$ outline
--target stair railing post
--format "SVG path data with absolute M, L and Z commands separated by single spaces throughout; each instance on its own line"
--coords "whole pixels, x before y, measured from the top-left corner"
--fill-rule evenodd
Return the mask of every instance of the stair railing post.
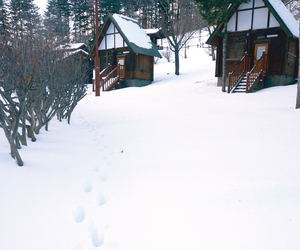
M 249 78 L 250 74 L 251 73 L 247 72 L 247 76 L 246 85 L 246 93 L 248 93 L 249 85 Z
M 246 73 L 247 69 L 247 52 L 245 52 L 244 59 L 244 70 Z
M 262 61 L 262 69 L 264 73 L 265 71 L 265 52 L 263 52 Z
M 230 93 L 231 83 L 232 72 L 229 73 L 228 82 L 228 87 L 227 92 Z

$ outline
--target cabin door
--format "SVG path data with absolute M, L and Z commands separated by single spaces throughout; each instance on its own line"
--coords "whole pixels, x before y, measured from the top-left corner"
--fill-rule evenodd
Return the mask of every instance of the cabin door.
M 255 44 L 255 50 L 254 57 L 255 55 L 254 61 L 254 65 L 262 56 L 264 51 L 266 55 L 267 53 L 268 55 L 268 43 L 263 43 L 259 44 Z
M 125 79 L 125 57 L 118 57 L 117 60 L 117 62 L 120 67 L 119 75 L 121 79 L 123 79 L 121 78 Z

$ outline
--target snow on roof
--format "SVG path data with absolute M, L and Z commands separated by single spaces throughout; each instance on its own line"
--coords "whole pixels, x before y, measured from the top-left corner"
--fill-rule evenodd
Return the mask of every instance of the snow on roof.
M 271 5 L 278 14 L 279 16 L 286 25 L 287 27 L 290 31 L 295 37 L 299 38 L 299 25 L 292 14 L 285 6 L 281 0 L 268 0 Z
M 149 36 L 146 34 L 145 30 L 140 27 L 137 21 L 131 18 L 121 15 L 117 14 L 113 14 L 113 17 L 121 29 L 122 31 L 129 41 L 139 47 L 147 49 L 152 49 L 152 43 Z
M 81 49 L 77 49 L 77 50 L 65 52 L 63 58 L 66 58 L 70 56 L 81 52 L 82 53 L 86 55 L 88 55 L 88 52 L 85 51 Z
M 69 50 L 73 50 L 81 48 L 83 46 L 87 46 L 83 43 L 68 43 L 70 44 L 61 45 L 57 48 L 60 50 L 64 50 L 68 49 Z
M 148 35 L 151 34 L 155 34 L 161 30 L 159 29 L 145 29 L 147 35 L 148 33 Z

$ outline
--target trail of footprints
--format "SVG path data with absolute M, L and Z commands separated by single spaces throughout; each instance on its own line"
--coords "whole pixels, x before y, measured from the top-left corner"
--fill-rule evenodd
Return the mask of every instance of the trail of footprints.
M 95 131 L 94 127 L 92 126 L 81 117 L 80 118 L 92 134 L 93 136 L 93 142 L 97 148 L 99 154 L 100 159 L 102 159 L 103 165 L 99 163 L 94 165 L 91 169 L 93 176 L 94 181 L 88 180 L 83 181 L 81 188 L 83 193 L 83 204 L 77 206 L 73 212 L 74 221 L 79 224 L 85 221 L 88 217 L 92 218 L 94 216 L 91 214 L 87 214 L 90 212 L 85 209 L 84 201 L 86 197 L 90 194 L 92 195 L 94 204 L 98 207 L 100 213 L 102 207 L 107 204 L 107 199 L 105 195 L 101 190 L 101 186 L 107 181 L 107 176 L 104 172 L 99 170 L 112 165 L 106 153 L 108 146 L 102 147 L 101 139 L 105 136 L 101 135 L 99 141 L 99 133 Z M 87 223 L 87 227 L 86 229 L 90 238 L 92 245 L 97 248 L 103 245 L 104 241 L 104 234 L 99 232 L 97 226 L 92 219 L 91 222 Z M 74 250 L 83 250 L 78 245 Z

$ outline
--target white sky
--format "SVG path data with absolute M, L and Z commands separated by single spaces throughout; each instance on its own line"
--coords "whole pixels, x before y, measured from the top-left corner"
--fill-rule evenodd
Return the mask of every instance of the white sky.
M 35 0 L 34 2 L 40 9 L 45 11 L 46 9 L 47 0 Z

